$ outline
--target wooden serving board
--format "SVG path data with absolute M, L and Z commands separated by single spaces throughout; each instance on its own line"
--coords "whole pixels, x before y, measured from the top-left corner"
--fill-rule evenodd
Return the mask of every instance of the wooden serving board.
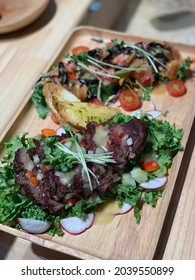
M 182 191 L 179 203 L 178 204 L 177 210 L 174 218 L 173 223 L 163 257 L 163 259 L 172 259 L 179 260 L 177 259 L 190 260 L 195 260 L 195 217 L 194 213 L 195 205 L 195 194 L 194 190 L 195 174 L 195 149 L 194 149 L 184 185 Z M 179 233 L 179 239 L 178 236 L 178 231 Z
M 177 172 L 185 160 L 183 152 L 179 152 L 170 171 L 170 175 L 163 197 L 159 200 L 156 209 L 144 204 L 142 211 L 141 225 L 137 225 L 133 216 L 133 210 L 127 214 L 116 216 L 111 223 L 104 225 L 94 225 L 88 230 L 81 235 L 75 236 L 65 233 L 63 237 L 43 235 L 32 235 L 19 230 L 13 229 L 0 224 L 0 229 L 33 242 L 77 257 L 83 259 L 152 259 L 154 255 L 170 200 L 172 194 L 175 186 L 176 179 L 181 175 Z M 192 78 L 187 81 L 187 94 L 179 98 L 170 97 L 165 91 L 156 91 L 151 96 L 151 101 L 143 103 L 143 110 L 149 109 L 154 102 L 158 110 L 169 111 L 168 115 L 166 119 L 171 123 L 175 123 L 177 128 L 184 128 L 184 135 L 182 141 L 184 148 L 187 142 L 195 113 L 195 97 L 194 92 L 195 78 Z M 66 51 L 70 50 L 77 45 L 86 45 L 92 48 L 102 45 L 93 40 L 94 38 L 108 41 L 115 38 L 122 40 L 133 42 L 144 41 L 150 41 L 150 39 L 129 36 L 131 35 L 89 27 L 79 27 L 74 30 L 67 39 L 62 50 L 60 55 L 52 60 L 50 65 L 59 61 Z M 8 141 L 13 134 L 21 134 L 25 131 L 29 131 L 29 136 L 37 135 L 43 127 L 56 127 L 49 117 L 45 120 L 40 120 L 30 100 L 20 113 L 19 116 L 7 134 L 4 140 Z M 194 47 L 180 44 L 172 44 L 179 49 L 183 57 L 190 56 L 194 58 Z M 193 70 L 195 70 L 195 66 L 193 62 Z M 43 72 L 48 69 L 44 68 Z

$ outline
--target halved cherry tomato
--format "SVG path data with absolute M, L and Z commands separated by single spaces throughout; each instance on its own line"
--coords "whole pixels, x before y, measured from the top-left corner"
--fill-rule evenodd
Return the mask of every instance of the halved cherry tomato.
M 137 92 L 129 88 L 127 89 L 122 89 L 119 94 L 119 100 L 123 109 L 127 111 L 132 111 L 137 109 L 140 108 L 141 104 L 141 101 L 139 96 Z
M 84 52 L 88 52 L 89 50 L 90 49 L 86 46 L 78 46 L 72 49 L 72 53 L 73 55 L 77 55 Z
M 42 129 L 41 132 L 43 136 L 47 137 L 52 136 L 56 136 L 56 131 L 54 129 L 46 128 L 44 129 Z
M 149 160 L 147 161 L 143 163 L 142 162 L 141 168 L 142 166 L 142 169 L 146 170 L 148 172 L 152 172 L 157 170 L 158 168 L 159 170 L 159 166 L 157 162 L 153 160 Z
M 186 92 L 186 88 L 185 84 L 183 80 L 178 80 L 177 79 L 169 81 L 166 85 L 167 90 L 170 95 L 176 97 L 184 95 Z
M 91 99 L 87 102 L 91 103 L 102 106 L 104 106 L 104 103 L 100 100 L 97 98 L 93 98 Z

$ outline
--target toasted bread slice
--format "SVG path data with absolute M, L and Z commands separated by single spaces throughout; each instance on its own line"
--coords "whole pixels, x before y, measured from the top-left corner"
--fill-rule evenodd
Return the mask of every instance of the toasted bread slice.
M 60 124 L 64 126 L 68 124 L 77 129 L 81 129 L 86 128 L 87 123 L 93 121 L 100 123 L 104 123 L 109 120 L 113 118 L 118 111 L 118 109 L 104 106 L 100 106 L 95 104 L 85 102 L 81 102 L 76 96 L 64 88 L 59 84 L 49 83 L 44 86 L 43 90 L 47 104 L 50 109 L 55 115 Z
M 62 121 L 56 109 L 53 104 L 54 102 L 53 100 L 55 99 L 55 102 L 79 102 L 81 101 L 73 94 L 59 84 L 57 84 L 52 82 L 44 85 L 43 90 L 46 102 L 51 111 L 56 117 L 60 124 Z M 63 122 L 64 124 L 62 125 L 65 125 L 65 122 Z
M 72 126 L 77 129 L 81 129 L 86 128 L 87 123 L 91 122 L 93 121 L 101 124 L 113 118 L 118 111 L 116 108 L 109 108 L 104 106 L 100 106 L 95 104 L 82 102 L 83 103 L 75 102 L 58 102 L 54 105 L 60 117 L 62 123 L 64 121 Z

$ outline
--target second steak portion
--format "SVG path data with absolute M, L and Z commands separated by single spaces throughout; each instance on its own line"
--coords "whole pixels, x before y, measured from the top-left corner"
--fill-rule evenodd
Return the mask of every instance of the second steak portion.
M 77 200 L 88 199 L 94 190 L 101 196 L 103 196 L 117 184 L 121 179 L 123 171 L 128 161 L 136 156 L 145 143 L 147 136 L 147 127 L 144 121 L 134 118 L 124 124 L 119 124 L 113 123 L 109 126 L 103 126 L 93 122 L 89 123 L 86 129 L 76 134 L 78 138 L 78 143 L 84 154 L 100 154 L 110 152 L 115 162 L 104 165 L 92 162 L 87 162 L 87 166 L 90 171 L 90 179 L 93 187 L 93 191 L 90 187 L 89 179 L 82 164 L 78 163 L 65 173 L 57 169 L 55 165 L 47 165 L 42 163 L 46 156 L 45 153 L 46 142 L 44 137 L 40 140 L 33 139 L 35 147 L 31 148 L 22 147 L 16 152 L 14 162 L 15 180 L 20 186 L 19 192 L 23 195 L 27 197 L 43 209 L 51 213 L 56 214 L 63 208 L 65 203 L 67 203 L 73 198 Z M 70 135 L 64 134 L 57 139 L 62 143 L 70 140 Z M 55 145 L 52 149 L 57 149 Z

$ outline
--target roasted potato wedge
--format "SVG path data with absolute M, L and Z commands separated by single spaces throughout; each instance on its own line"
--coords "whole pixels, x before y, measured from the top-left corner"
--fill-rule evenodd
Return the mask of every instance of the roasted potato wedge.
M 72 126 L 77 129 L 81 129 L 86 128 L 87 123 L 93 121 L 100 123 L 104 123 L 115 116 L 119 109 L 104 106 L 100 106 L 95 104 L 85 102 L 81 102 L 77 97 L 65 89 L 59 84 L 49 83 L 44 86 L 43 90 L 47 104 L 50 109 L 55 115 L 61 125 L 64 126 L 68 124 Z

